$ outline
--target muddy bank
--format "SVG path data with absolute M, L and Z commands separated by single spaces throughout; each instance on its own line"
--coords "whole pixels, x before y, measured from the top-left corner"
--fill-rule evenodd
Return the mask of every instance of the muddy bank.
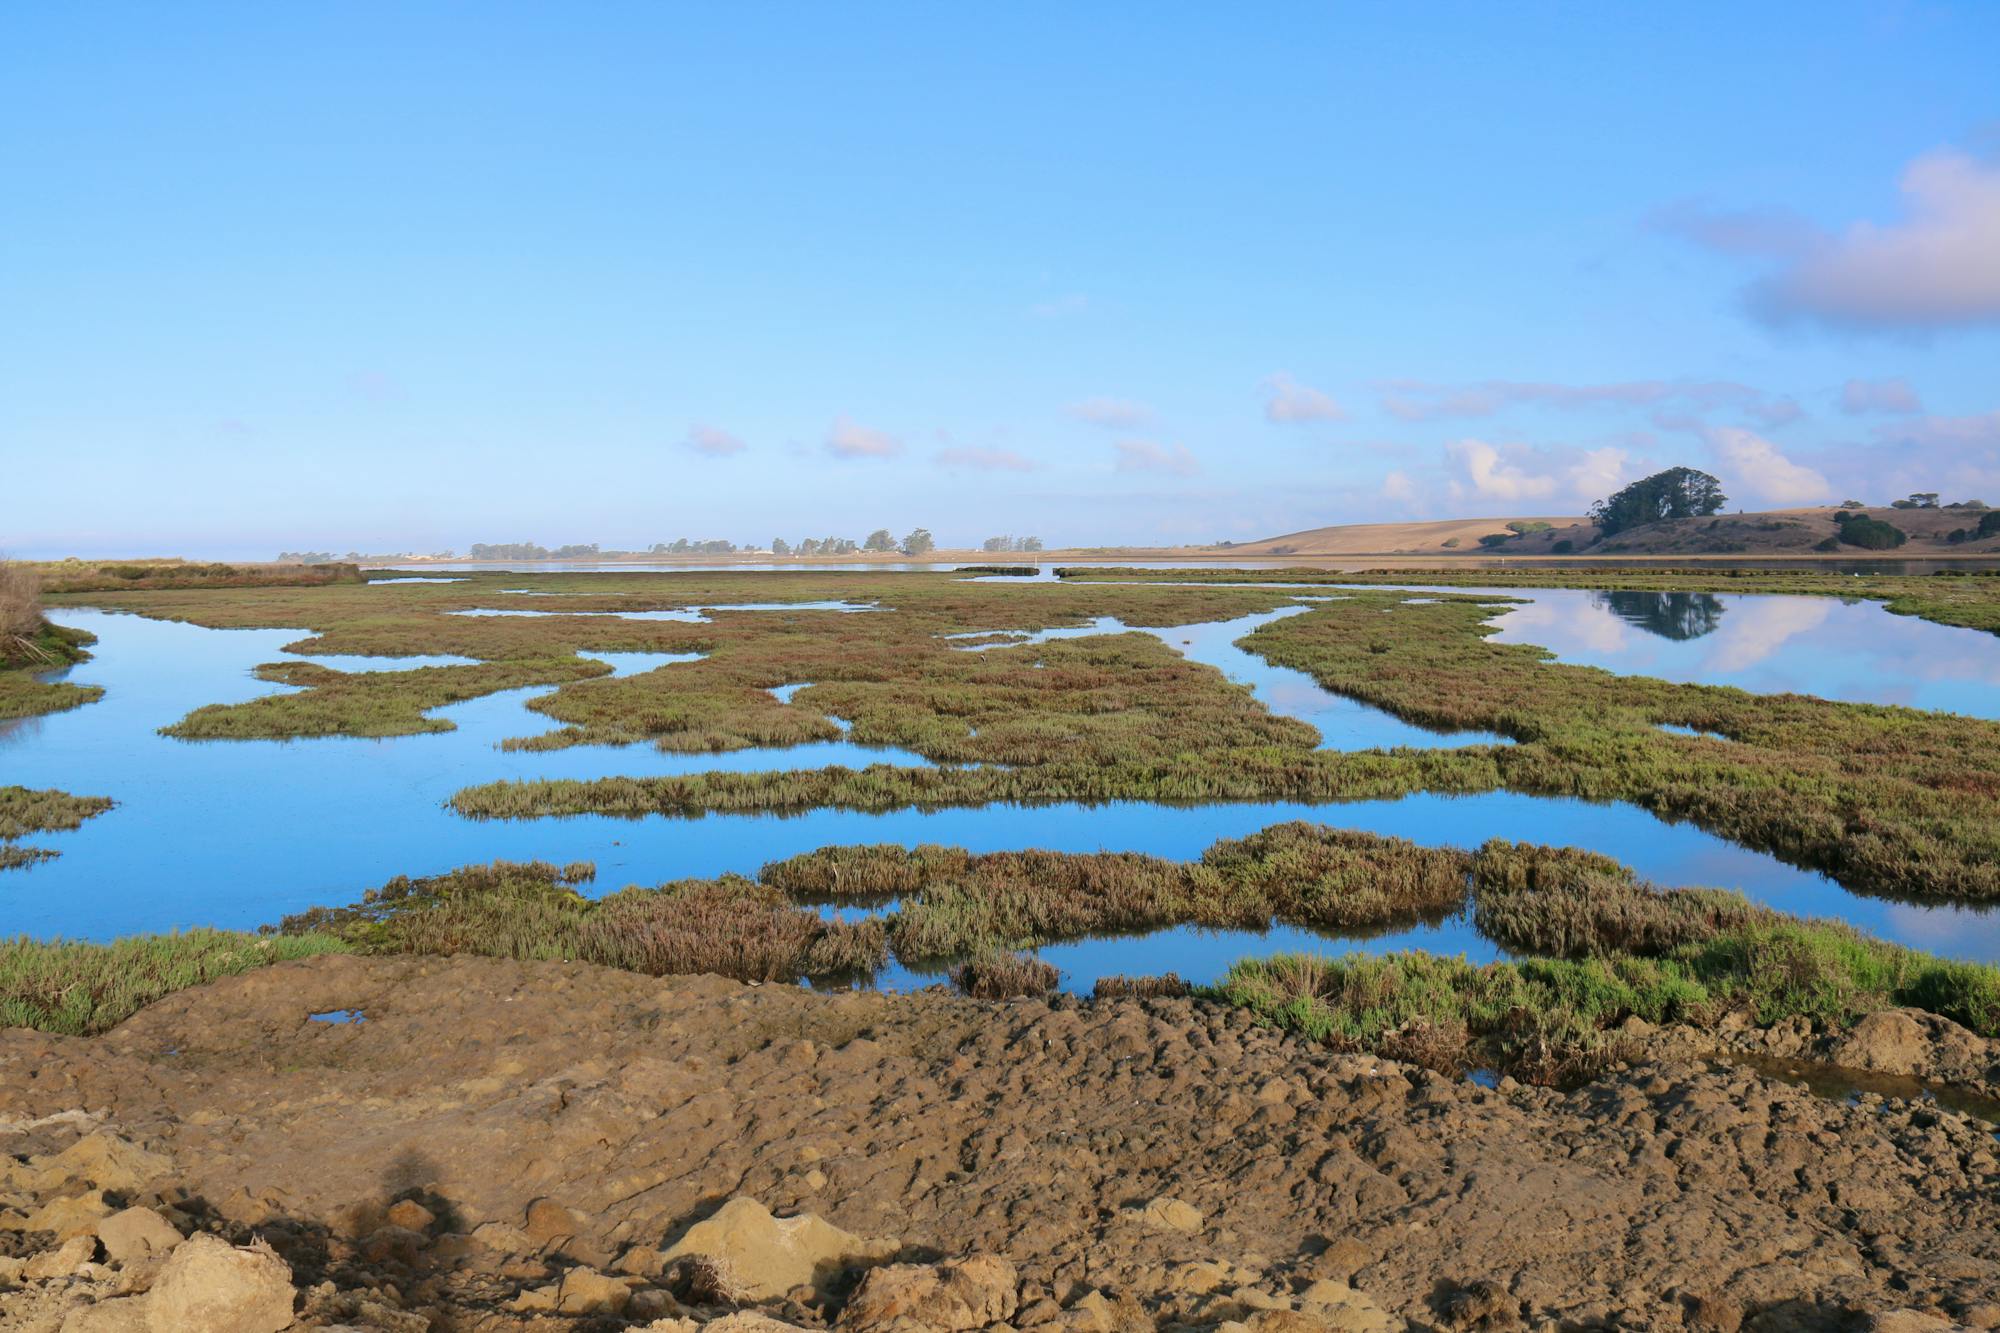
M 140 1319 L 178 1245 L 141 1220 L 168 1257 L 115 1258 L 105 1220 L 140 1205 L 174 1233 L 266 1240 L 288 1269 L 304 1323 L 399 1329 L 689 1328 L 742 1307 L 805 1328 L 1015 1327 L 1508 1328 L 1544 1325 L 1698 1329 L 2000 1326 L 2000 1148 L 1989 1126 L 1917 1101 L 1834 1101 L 1754 1072 L 1667 1054 L 1574 1091 L 1470 1084 L 1368 1057 L 1336 1055 L 1251 1026 L 1245 1014 L 1184 1000 L 984 1003 L 942 995 L 882 996 L 491 960 L 327 957 L 277 966 L 171 996 L 97 1039 L 0 1032 L 0 1328 L 162 1328 L 161 1323 L 84 1323 L 82 1310 Z M 801 1281 L 777 1259 L 764 1211 L 824 1218 L 828 1258 Z M 736 1250 L 728 1263 L 674 1252 L 704 1220 Z M 361 1022 L 314 1021 L 332 1011 L 359 1011 Z

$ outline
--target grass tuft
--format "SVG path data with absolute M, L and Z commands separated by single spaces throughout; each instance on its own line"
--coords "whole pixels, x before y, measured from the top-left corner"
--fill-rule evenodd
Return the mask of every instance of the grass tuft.
M 343 941 L 321 934 L 269 937 L 199 928 L 182 933 L 136 937 L 105 945 L 62 941 L 39 942 L 23 937 L 0 943 L 0 1027 L 25 1027 L 74 1036 L 106 1031 L 150 1003 L 179 990 L 274 963 L 350 950 Z

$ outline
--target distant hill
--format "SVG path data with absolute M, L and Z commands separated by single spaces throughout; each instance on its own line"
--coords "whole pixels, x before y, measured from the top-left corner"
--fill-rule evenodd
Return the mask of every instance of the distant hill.
M 1385 524 L 1369 524 L 1326 527 L 1228 546 L 1230 556 L 1325 556 L 1470 553 L 1480 551 L 1479 538 L 1508 532 L 1508 522 L 1544 523 L 1565 529 L 1588 522 L 1578 517 L 1552 517 L 1516 519 L 1502 517 Z
M 1227 547 L 1230 556 L 1495 555 L 1513 556 L 1836 555 L 1852 558 L 1885 555 L 2000 555 L 2000 533 L 1973 539 L 1984 510 L 1947 508 L 1901 509 L 1885 506 L 1849 511 L 1890 524 L 1905 534 L 1907 543 L 1893 551 L 1873 551 L 1846 544 L 1833 553 L 1816 549 L 1838 534 L 1837 508 L 1821 507 L 1725 514 L 1644 525 L 1605 539 L 1588 519 L 1577 517 L 1504 517 L 1387 524 L 1344 525 L 1314 529 Z M 1966 530 L 1969 539 L 1954 543 L 1949 537 L 1954 530 Z

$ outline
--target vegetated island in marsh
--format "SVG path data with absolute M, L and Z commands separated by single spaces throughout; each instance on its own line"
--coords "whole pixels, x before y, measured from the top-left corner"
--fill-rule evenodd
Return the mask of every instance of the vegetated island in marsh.
M 1145 627 L 1205 623 L 1296 603 L 1297 589 L 1075 579 L 1056 584 L 982 583 L 936 573 L 471 574 L 462 582 L 89 594 L 92 603 L 214 626 L 309 626 L 295 650 L 330 653 L 456 653 L 480 665 L 344 674 L 292 664 L 274 672 L 309 687 L 297 693 L 200 709 L 170 729 L 184 738 L 396 733 L 434 728 L 426 707 L 531 681 L 566 682 L 531 704 L 553 727 L 509 743 L 536 749 L 610 741 L 695 753 L 837 738 L 845 721 L 853 742 L 911 749 L 938 765 L 483 784 L 457 793 L 453 807 L 477 818 L 967 806 L 1003 802 L 1347 800 L 1496 790 L 1630 802 L 1832 876 L 1854 890 L 1916 899 L 2000 897 L 2000 724 L 1952 715 L 1629 677 L 1549 661 L 1542 649 L 1489 642 L 1493 595 L 1417 599 L 1392 591 L 1357 591 L 1264 626 L 1241 642 L 1246 649 L 1417 725 L 1504 734 L 1513 745 L 1395 751 L 1321 752 L 1311 727 L 1271 713 L 1247 691 L 1147 634 L 1106 635 L 968 652 L 954 635 L 1087 624 L 1102 616 Z M 2000 579 L 1866 579 L 1773 575 L 1774 591 L 1937 590 L 1911 606 L 1964 625 L 1991 621 Z M 867 603 L 878 610 L 715 611 L 704 620 L 625 620 L 619 612 L 791 602 Z M 590 651 L 700 652 L 702 659 L 610 679 Z M 458 612 L 559 609 L 584 614 L 485 616 Z M 1731 742 L 1661 732 L 1662 724 L 1711 733 Z M 1643 586 L 1673 585 L 1675 575 L 1643 574 Z M 770 690 L 807 682 L 785 703 Z
M 310 909 L 259 935 L 206 931 L 97 945 L 19 940 L 0 949 L 0 1023 L 68 1033 L 102 1032 L 171 991 L 268 963 L 329 952 L 493 956 L 525 961 L 580 961 L 653 975 L 712 974 L 744 981 L 864 981 L 890 961 L 937 972 L 961 963 L 960 984 L 986 999 L 1049 992 L 1056 970 L 1017 954 L 1064 941 L 1185 926 L 1263 930 L 1274 923 L 1348 933 L 1392 930 L 1471 911 L 1481 931 L 1515 956 L 1483 967 L 1415 952 L 1316 960 L 1288 957 L 1239 962 L 1207 995 L 1335 1048 L 1378 1052 L 1453 1073 L 1484 1066 L 1542 1083 L 1576 1079 L 1619 1057 L 1630 1022 L 1715 1026 L 1725 1012 L 1741 1012 L 1758 1029 L 1800 1020 L 1829 1040 L 1881 1008 L 1920 1008 L 1982 1037 L 2000 1037 L 2000 971 L 1878 942 L 1838 922 L 1800 921 L 1721 890 L 1661 890 L 1597 853 L 1495 841 L 1469 853 L 1294 821 L 1214 845 L 1195 863 L 1129 853 L 971 852 L 949 847 L 834 846 L 766 865 L 755 879 L 732 875 L 584 896 L 594 867 L 498 862 L 420 879 L 398 878 L 350 906 Z M 1109 992 L 1189 993 L 1164 978 L 1122 978 Z M 817 907 L 878 908 L 861 919 L 827 918 Z
M 54 672 L 87 658 L 91 635 L 49 624 L 42 613 L 41 580 L 31 566 L 0 562 L 0 724 L 90 704 L 102 696 L 100 688 L 39 679 L 43 673 Z M 80 797 L 53 790 L 32 790 L 16 785 L 0 785 L 0 871 L 21 868 L 59 854 L 49 849 L 18 845 L 18 840 L 31 833 L 74 829 L 84 820 L 111 807 L 111 801 L 97 797 Z

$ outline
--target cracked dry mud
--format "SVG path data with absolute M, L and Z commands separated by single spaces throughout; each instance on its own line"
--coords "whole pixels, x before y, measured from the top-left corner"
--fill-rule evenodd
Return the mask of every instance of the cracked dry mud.
M 896 1315 L 887 1274 L 869 1301 L 853 1297 L 858 1271 L 742 1303 L 789 1324 L 852 1327 L 1301 1327 L 2000 1328 L 2000 1145 L 1987 1124 L 1913 1101 L 1843 1104 L 1741 1068 L 1667 1055 L 1568 1092 L 1503 1084 L 1494 1090 L 1365 1056 L 1340 1055 L 1251 1026 L 1243 1014 L 1192 1000 L 976 1003 L 938 991 L 902 996 L 636 975 L 577 965 L 335 956 L 273 967 L 170 996 L 97 1039 L 2 1031 L 0 1036 L 0 1328 L 79 1328 L 88 1302 L 145 1290 L 147 1264 L 95 1260 L 105 1216 L 139 1203 L 185 1232 L 267 1240 L 291 1267 L 302 1323 L 395 1329 L 684 1328 L 729 1315 L 728 1292 L 665 1253 L 689 1227 L 736 1198 L 885 1241 L 865 1261 L 925 1264 L 976 1254 L 1010 1291 Z M 67 1241 L 82 1261 L 38 1283 L 21 1270 Z M 364 1022 L 329 1025 L 308 1014 L 359 1009 Z M 972 1280 L 922 1269 L 925 1292 Z

